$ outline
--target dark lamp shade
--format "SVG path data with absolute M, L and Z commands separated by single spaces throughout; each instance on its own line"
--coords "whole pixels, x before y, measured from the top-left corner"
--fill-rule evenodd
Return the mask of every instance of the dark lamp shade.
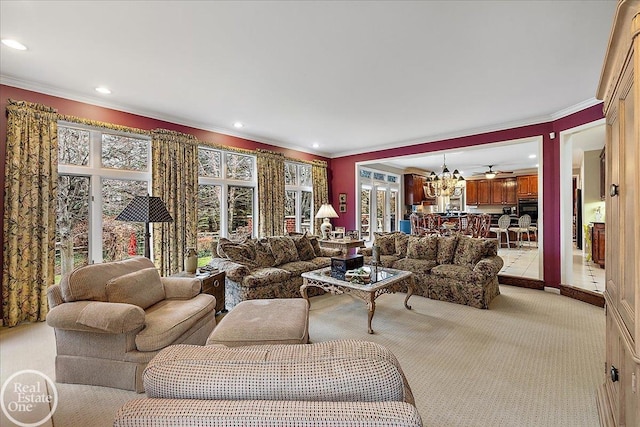
M 124 221 L 149 223 L 156 222 L 173 222 L 173 219 L 167 210 L 161 198 L 148 196 L 136 196 L 116 218 L 116 220 Z

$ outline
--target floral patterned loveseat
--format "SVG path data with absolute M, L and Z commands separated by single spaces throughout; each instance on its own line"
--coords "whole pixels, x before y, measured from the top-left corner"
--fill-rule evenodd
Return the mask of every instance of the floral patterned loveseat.
M 391 233 L 374 233 L 374 244 L 380 248 L 380 259 L 382 264 L 387 267 L 413 272 L 415 280 L 415 294 L 434 299 L 487 309 L 491 300 L 499 294 L 498 273 L 503 265 L 503 259 L 497 255 L 498 243 L 497 239 L 482 239 L 465 236 L 412 236 L 399 232 Z M 365 265 L 371 262 L 372 248 L 364 248 L 359 251 L 365 256 Z
M 320 248 L 317 237 L 305 235 L 296 236 L 281 236 L 258 239 L 247 239 L 242 242 L 234 242 L 224 238 L 220 239 L 217 248 L 217 255 L 208 264 L 226 273 L 225 282 L 225 303 L 227 308 L 232 308 L 243 300 L 273 298 L 291 298 L 300 297 L 300 287 L 302 283 L 302 273 L 330 266 L 332 257 L 342 254 L 339 249 Z M 324 293 L 320 288 L 309 289 L 309 296 Z

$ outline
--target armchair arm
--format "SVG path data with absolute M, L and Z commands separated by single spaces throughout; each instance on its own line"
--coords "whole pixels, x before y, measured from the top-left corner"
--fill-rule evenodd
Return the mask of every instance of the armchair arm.
M 165 297 L 167 299 L 191 299 L 200 293 L 201 287 L 201 281 L 194 277 L 161 277 L 161 281 L 164 287 Z
M 225 272 L 226 276 L 231 280 L 238 283 L 242 283 L 244 277 L 250 274 L 250 270 L 247 266 L 222 258 L 213 258 L 209 263 L 210 267 L 211 266 Z
M 49 311 L 46 320 L 48 325 L 55 328 L 70 330 L 116 334 L 130 332 L 145 325 L 145 312 L 139 307 L 131 304 L 90 301 L 78 301 L 60 304 Z
M 53 285 L 48 287 L 47 291 L 47 295 L 49 307 L 51 309 L 65 302 L 62 295 L 62 291 L 60 285 Z
M 504 264 L 504 262 L 502 258 L 498 256 L 491 256 L 493 257 L 484 258 L 479 261 L 473 268 L 473 272 L 482 275 L 483 278 L 488 279 L 492 277 L 497 276 Z

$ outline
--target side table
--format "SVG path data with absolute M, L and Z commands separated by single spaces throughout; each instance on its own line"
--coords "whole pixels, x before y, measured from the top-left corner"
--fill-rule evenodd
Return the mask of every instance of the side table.
M 172 276 L 177 277 L 187 277 L 196 278 L 201 281 L 201 293 L 206 293 L 212 295 L 216 298 L 216 313 L 221 312 L 227 312 L 225 305 L 225 271 L 220 271 L 204 272 L 196 274 L 185 272 L 187 271 L 183 271 L 172 275 Z
M 345 256 L 349 254 L 350 249 L 362 247 L 365 247 L 363 240 L 350 240 L 340 239 L 338 240 L 318 240 L 320 247 L 330 248 L 335 249 L 339 249 L 342 251 L 342 255 Z

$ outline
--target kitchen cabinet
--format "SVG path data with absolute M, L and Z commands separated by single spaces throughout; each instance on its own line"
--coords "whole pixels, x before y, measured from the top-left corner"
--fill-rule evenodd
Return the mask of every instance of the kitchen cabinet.
M 503 178 L 499 179 L 497 178 L 490 181 L 490 189 L 491 197 L 490 195 L 491 204 L 496 205 L 516 205 L 517 201 L 516 192 L 516 180 L 513 178 Z
M 517 198 L 532 198 L 538 196 L 538 175 L 524 175 L 516 177 L 517 183 Z
M 477 195 L 478 193 L 477 204 L 480 205 L 486 205 L 491 204 L 491 195 L 490 180 L 478 180 L 477 183 Z
M 592 252 L 592 258 L 593 262 L 598 264 L 601 268 L 605 268 L 605 224 L 600 222 L 595 222 L 590 227 L 591 234 Z
M 466 190 L 465 188 L 466 195 L 466 205 L 474 206 L 478 205 L 478 181 L 472 180 L 466 180 Z
M 638 166 L 640 162 L 640 115 L 640 0 L 625 0 L 618 3 L 596 98 L 603 100 L 604 115 L 606 119 L 605 168 L 606 245 L 603 249 L 606 260 L 604 300 L 606 305 L 605 354 L 605 372 L 602 386 L 598 389 L 596 402 L 601 426 L 640 426 L 640 301 L 640 241 L 638 237 L 640 204 L 640 192 L 638 188 Z
M 437 204 L 436 198 L 427 198 L 424 192 L 424 184 L 427 178 L 421 175 L 415 174 L 404 174 L 404 183 L 405 205 L 433 205 Z

